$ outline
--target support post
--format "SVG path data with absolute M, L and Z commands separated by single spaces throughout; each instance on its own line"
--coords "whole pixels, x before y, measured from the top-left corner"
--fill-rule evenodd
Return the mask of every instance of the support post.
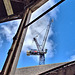
M 25 36 L 26 36 L 27 28 L 24 28 L 24 26 L 28 24 L 31 16 L 31 10 L 30 12 L 29 8 L 27 8 L 24 13 L 24 15 L 21 22 L 17 32 L 14 38 L 13 39 L 13 43 L 8 53 L 8 55 L 2 70 L 1 75 L 14 75 L 16 70 L 16 68 L 20 54 L 23 44 Z

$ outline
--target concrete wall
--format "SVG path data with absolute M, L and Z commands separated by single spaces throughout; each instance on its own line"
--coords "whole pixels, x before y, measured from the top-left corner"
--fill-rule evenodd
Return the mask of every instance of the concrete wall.
M 75 75 L 75 63 L 71 64 L 70 64 L 66 66 L 64 66 L 61 68 L 48 72 L 47 72 L 43 74 L 40 75 Z
M 25 67 L 16 69 L 16 71 L 15 75 L 37 75 L 43 72 L 47 71 L 51 69 L 59 66 L 65 64 L 63 63 L 55 63 L 57 64 L 53 64 L 41 65 L 37 66 Z
M 69 62 L 65 62 L 67 63 L 58 63 L 45 65 L 34 66 L 30 67 L 26 67 L 17 69 L 15 75 L 75 75 L 75 62 L 71 63 Z M 66 65 L 65 66 L 65 64 L 66 64 Z
M 39 66 L 23 67 L 23 68 L 18 68 L 18 69 L 16 69 L 16 72 L 15 75 L 75 75 L 75 62 L 71 64 L 68 64 L 68 65 L 62 67 L 57 69 L 57 67 L 61 66 L 62 65 L 66 64 L 66 63 L 56 63 L 57 64 L 39 65 Z M 54 68 L 56 68 L 55 70 Z M 52 70 L 53 68 L 54 70 Z M 44 73 L 44 72 L 46 72 Z M 50 71 L 49 71 L 50 70 Z M 51 70 L 52 70 L 52 71 Z
M 57 72 L 57 74 L 55 75 L 75 75 L 75 64 L 71 65 L 69 65 L 65 67 L 61 68 L 55 72 Z

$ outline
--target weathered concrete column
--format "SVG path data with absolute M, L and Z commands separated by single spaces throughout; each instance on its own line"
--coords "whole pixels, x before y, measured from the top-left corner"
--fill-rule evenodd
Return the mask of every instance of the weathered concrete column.
M 8 53 L 8 55 L 2 70 L 1 74 L 4 75 L 14 75 L 16 70 L 16 68 L 20 54 L 23 44 L 25 36 L 26 36 L 27 28 L 24 28 L 24 26 L 28 24 L 31 16 L 31 10 L 30 12 L 29 8 L 27 8 L 24 13 L 24 15 L 22 19 L 21 23 L 15 36 L 13 40 L 13 43 Z M 7 64 L 7 62 L 8 62 L 8 63 Z

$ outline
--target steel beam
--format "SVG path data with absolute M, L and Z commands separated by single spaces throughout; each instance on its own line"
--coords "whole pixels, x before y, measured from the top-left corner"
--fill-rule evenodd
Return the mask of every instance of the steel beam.
M 29 8 L 27 8 L 24 13 L 24 17 L 22 19 L 21 23 L 15 36 L 13 40 L 13 43 L 8 53 L 8 55 L 2 70 L 1 74 L 4 75 L 14 75 L 16 70 L 16 68 L 20 54 L 24 40 L 25 36 L 26 36 L 27 28 L 24 29 L 24 26 L 28 24 L 31 16 L 31 10 L 30 12 Z

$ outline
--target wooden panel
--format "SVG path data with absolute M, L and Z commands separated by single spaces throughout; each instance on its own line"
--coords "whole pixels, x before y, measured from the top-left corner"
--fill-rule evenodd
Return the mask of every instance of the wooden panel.
M 11 5 L 10 0 L 3 0 L 5 6 L 8 16 L 13 14 L 13 10 Z

